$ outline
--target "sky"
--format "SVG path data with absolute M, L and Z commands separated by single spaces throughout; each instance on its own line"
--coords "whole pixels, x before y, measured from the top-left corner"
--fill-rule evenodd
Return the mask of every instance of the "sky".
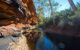
M 54 1 L 58 3 L 59 5 L 56 10 L 56 11 L 61 12 L 59 11 L 64 10 L 70 8 L 70 6 L 68 2 L 68 0 L 54 0 Z M 47 16 L 45 17 L 50 16 L 50 9 L 46 8 L 44 10 L 44 16 Z M 73 0 L 73 1 L 75 5 L 78 1 L 80 4 L 80 0 Z M 35 5 L 36 9 L 40 4 L 39 3 L 35 3 Z M 34 0 L 34 2 L 38 1 L 36 0 Z M 53 1 L 53 0 L 52 0 L 52 1 Z
M 58 2 L 61 6 L 58 7 L 57 11 L 59 11 L 70 8 L 70 6 L 68 2 L 68 0 L 55 0 L 55 2 Z M 76 4 L 78 1 L 80 4 L 80 0 L 74 0 L 72 1 Z

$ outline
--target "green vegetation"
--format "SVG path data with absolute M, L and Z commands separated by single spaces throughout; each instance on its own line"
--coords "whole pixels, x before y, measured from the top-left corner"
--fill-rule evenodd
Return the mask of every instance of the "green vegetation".
M 71 8 L 63 10 L 59 12 L 56 11 L 57 7 L 60 6 L 57 2 L 50 0 L 39 0 L 37 1 L 39 5 L 36 9 L 37 9 L 37 14 L 39 17 L 41 21 L 40 20 L 39 26 L 44 25 L 44 26 L 51 25 L 55 25 L 59 26 L 70 25 L 71 26 L 79 24 L 80 20 L 79 21 L 80 17 L 80 3 L 78 3 L 75 5 L 73 1 L 74 0 L 68 0 L 69 4 L 70 4 Z M 50 12 L 47 16 L 49 17 L 45 17 L 45 14 L 43 14 L 47 12 L 46 11 L 45 9 L 49 10 L 47 11 Z

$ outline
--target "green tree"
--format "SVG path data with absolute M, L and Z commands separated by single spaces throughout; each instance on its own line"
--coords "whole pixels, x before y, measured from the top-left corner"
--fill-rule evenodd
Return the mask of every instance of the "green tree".
M 58 5 L 59 4 L 52 0 L 36 0 L 37 5 L 38 5 L 36 9 L 37 11 L 36 10 L 38 17 L 39 15 L 39 17 L 41 21 L 40 20 L 40 25 L 45 23 L 49 21 L 52 21 L 49 23 L 55 23 L 53 22 L 55 19 L 54 20 L 55 14 L 54 12 L 56 11 L 56 8 Z M 46 11 L 51 12 L 46 15 L 49 17 L 45 17 Z

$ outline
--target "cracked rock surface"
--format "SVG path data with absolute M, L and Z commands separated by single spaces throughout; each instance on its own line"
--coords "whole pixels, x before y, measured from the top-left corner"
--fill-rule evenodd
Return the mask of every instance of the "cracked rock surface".
M 5 38 L 4 36 L 4 38 L 0 38 L 0 50 L 29 50 L 29 46 L 28 48 L 26 37 L 22 35 L 23 36 L 17 37 L 15 37 L 9 36 Z

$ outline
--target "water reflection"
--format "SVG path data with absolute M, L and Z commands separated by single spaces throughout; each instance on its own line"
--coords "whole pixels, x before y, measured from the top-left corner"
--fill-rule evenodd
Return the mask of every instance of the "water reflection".
M 56 48 L 55 43 L 52 43 L 48 37 L 44 36 L 45 37 L 40 38 L 37 43 L 36 46 L 36 50 L 57 50 L 57 46 Z

